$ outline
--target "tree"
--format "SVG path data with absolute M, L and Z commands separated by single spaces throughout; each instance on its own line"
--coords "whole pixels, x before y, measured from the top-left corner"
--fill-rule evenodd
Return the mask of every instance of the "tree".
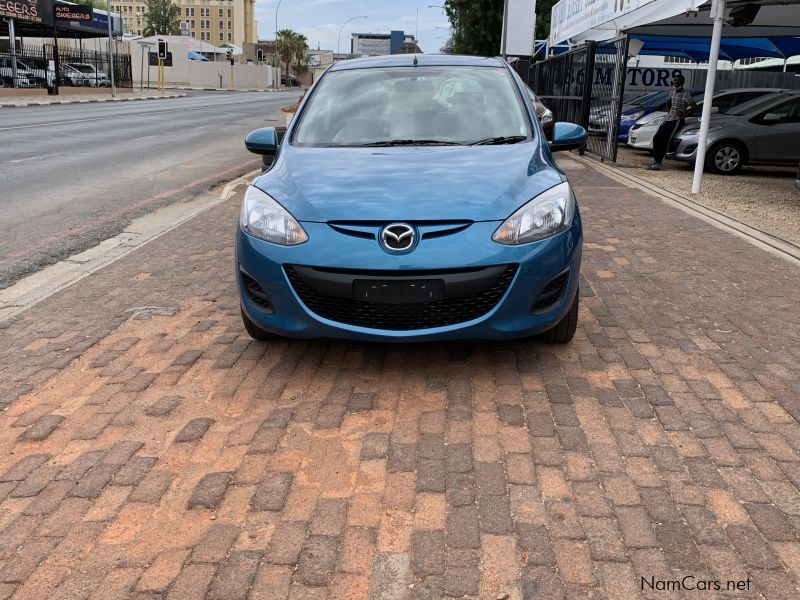
M 180 33 L 179 20 L 179 8 L 172 3 L 172 0 L 146 0 L 146 11 L 145 13 L 146 25 L 143 32 L 145 37 L 157 35 L 174 35 Z
M 445 7 L 453 32 L 452 47 L 454 53 L 488 56 L 495 56 L 500 53 L 504 5 L 504 0 L 445 0 Z M 536 5 L 536 39 L 545 39 L 549 33 L 551 8 L 558 0 L 537 0 Z
M 306 53 L 308 49 L 307 37 L 305 35 L 297 33 L 295 36 L 295 74 L 304 73 L 307 69 L 307 62 Z
M 308 48 L 307 37 L 290 29 L 281 29 L 277 34 L 278 53 L 285 68 L 285 72 L 288 77 L 293 60 L 295 64 L 295 73 L 300 73 L 304 64 L 306 51 Z

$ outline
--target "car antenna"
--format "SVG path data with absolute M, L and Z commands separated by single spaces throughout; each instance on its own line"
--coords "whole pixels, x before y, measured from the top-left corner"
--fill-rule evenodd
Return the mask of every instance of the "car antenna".
M 416 17 L 415 36 L 414 43 L 414 51 L 413 66 L 418 66 L 417 52 L 418 34 L 419 12 L 419 7 L 416 10 Z

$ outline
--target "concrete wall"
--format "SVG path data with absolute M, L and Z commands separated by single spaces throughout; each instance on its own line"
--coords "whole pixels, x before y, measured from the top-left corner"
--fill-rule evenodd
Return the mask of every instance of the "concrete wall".
M 188 47 L 174 44 L 168 48 L 172 55 L 172 67 L 164 67 L 165 87 L 184 87 L 238 89 L 270 89 L 273 85 L 273 67 L 234 63 L 232 67 L 228 61 L 207 62 L 188 59 Z M 157 86 L 158 66 L 148 66 L 147 53 L 142 54 L 142 48 L 134 43 L 131 47 L 131 54 L 134 88 L 138 87 L 141 79 L 147 85 L 149 71 L 150 88 Z M 222 77 L 220 86 L 220 72 Z

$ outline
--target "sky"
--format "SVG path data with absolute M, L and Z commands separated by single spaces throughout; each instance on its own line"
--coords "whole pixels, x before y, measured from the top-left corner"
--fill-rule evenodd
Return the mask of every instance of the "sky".
M 278 12 L 278 29 L 290 28 L 307 36 L 309 47 L 337 51 L 339 29 L 344 25 L 341 36 L 341 52 L 348 52 L 350 47 L 350 33 L 357 32 L 388 33 L 394 29 L 414 34 L 417 28 L 417 9 L 419 9 L 418 36 L 420 48 L 427 53 L 437 53 L 449 36 L 449 21 L 441 8 L 427 8 L 433 4 L 444 4 L 437 0 L 281 0 Z M 256 11 L 259 39 L 274 39 L 277 0 L 257 0 Z M 365 15 L 367 19 L 357 19 L 348 24 L 343 24 L 351 18 Z

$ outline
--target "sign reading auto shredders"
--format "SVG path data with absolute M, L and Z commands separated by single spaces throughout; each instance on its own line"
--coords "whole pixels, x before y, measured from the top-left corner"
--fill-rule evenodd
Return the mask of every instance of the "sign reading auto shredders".
M 45 1 L 41 0 L 0 0 L 0 17 L 9 17 L 15 19 L 38 23 L 47 22 L 53 22 L 48 17 L 46 12 L 52 5 L 50 0 Z
M 93 17 L 93 11 L 90 7 L 68 4 L 56 3 L 54 9 L 55 19 L 58 21 L 91 21 Z

